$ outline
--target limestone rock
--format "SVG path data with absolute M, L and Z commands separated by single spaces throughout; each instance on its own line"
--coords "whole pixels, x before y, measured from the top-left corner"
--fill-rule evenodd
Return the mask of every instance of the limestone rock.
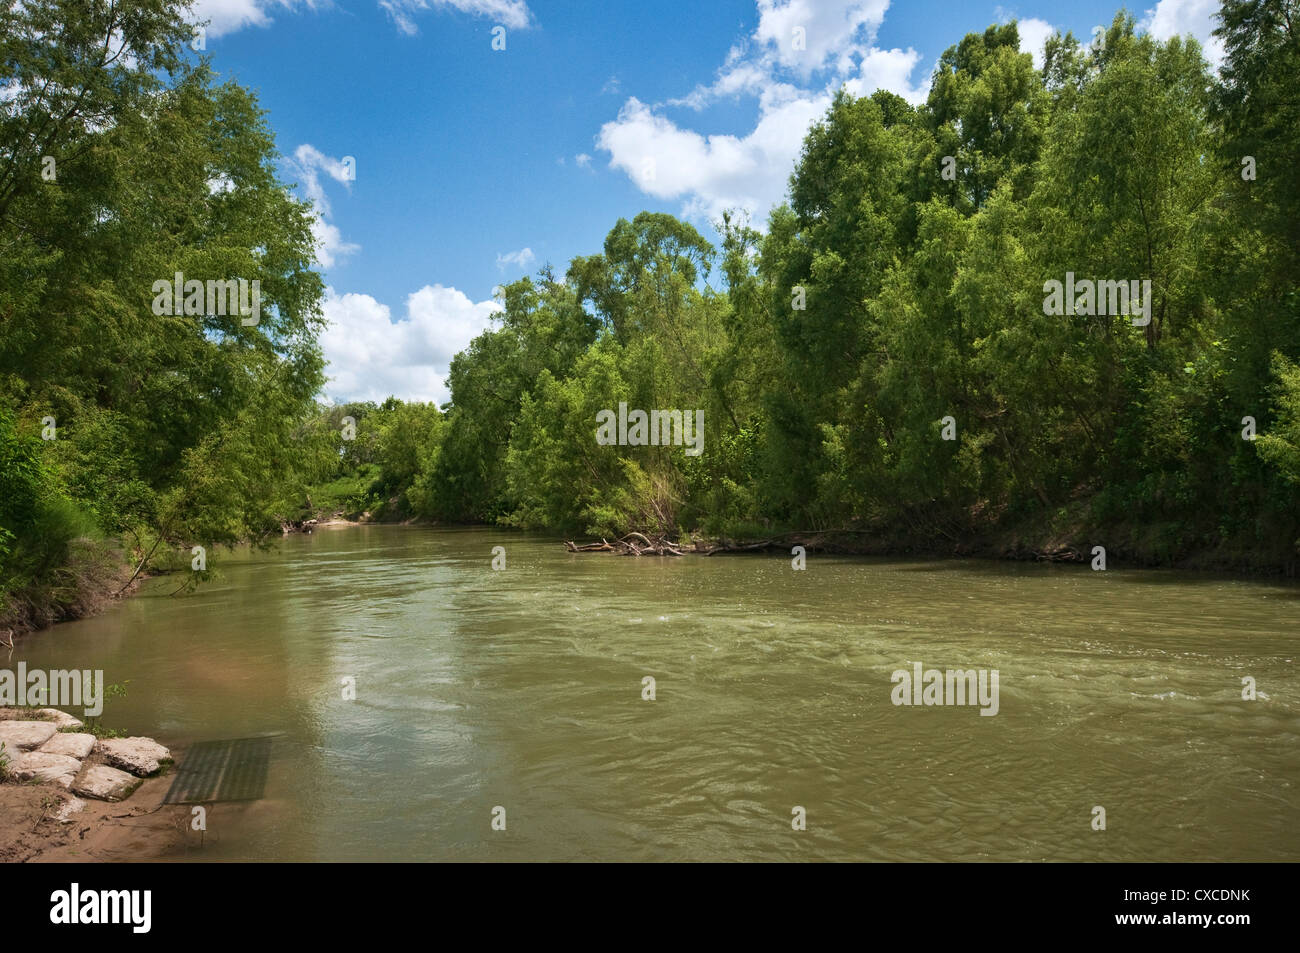
M 171 756 L 169 750 L 152 739 L 143 737 L 101 739 L 96 744 L 95 751 L 101 754 L 109 765 L 125 770 L 142 777 L 154 774 L 159 770 L 163 761 L 171 761 Z
M 6 750 L 12 758 L 16 752 L 36 748 L 48 740 L 56 731 L 57 726 L 53 722 L 37 721 L 0 721 L 0 743 L 4 743 Z
M 58 730 L 69 728 L 79 728 L 83 726 L 83 722 L 73 716 L 56 709 L 44 708 L 36 711 L 37 715 L 52 722 Z
M 112 802 L 120 801 L 130 796 L 143 782 L 137 777 L 107 765 L 85 765 L 72 783 L 72 793 L 85 797 Z
M 29 751 L 22 754 L 10 768 L 11 773 L 18 781 L 54 781 L 66 788 L 70 787 L 73 780 L 82 767 L 81 761 L 75 758 L 57 754 L 51 754 L 38 751 Z
M 97 740 L 93 734 L 56 732 L 50 739 L 40 746 L 38 750 L 45 753 L 63 755 L 79 759 L 85 759 L 91 752 Z

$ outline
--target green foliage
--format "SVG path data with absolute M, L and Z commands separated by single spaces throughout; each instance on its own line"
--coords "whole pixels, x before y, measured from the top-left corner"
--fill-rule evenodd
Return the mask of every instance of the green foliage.
M 1278 473 L 1289 483 L 1300 485 L 1300 365 L 1286 360 L 1281 354 L 1276 354 L 1274 362 L 1276 385 L 1275 393 L 1277 404 L 1274 427 L 1271 431 L 1258 437 L 1258 448 L 1261 457 L 1277 468 Z
M 807 136 L 786 205 L 771 211 L 765 236 L 735 212 L 722 216 L 718 251 L 685 224 L 651 212 L 615 224 L 600 254 L 573 260 L 565 289 L 522 282 L 508 290 L 503 326 L 481 335 L 453 364 L 447 424 L 416 481 L 422 513 L 610 535 L 635 530 L 681 534 L 868 526 L 917 541 L 968 538 L 1003 527 L 1041 536 L 1104 525 L 1163 560 L 1214 546 L 1257 547 L 1267 559 L 1293 560 L 1300 515 L 1296 494 L 1297 347 L 1295 268 L 1273 267 L 1268 256 L 1295 237 L 1294 177 L 1281 172 L 1295 147 L 1294 107 L 1279 84 L 1295 71 L 1294 2 L 1229 2 L 1223 12 L 1229 57 L 1224 84 L 1215 85 L 1195 41 L 1140 36 L 1130 15 L 1117 14 L 1102 43 L 1084 48 L 1070 35 L 1050 39 L 1044 69 L 1036 73 L 1012 23 L 969 36 L 943 54 L 927 102 L 917 110 L 888 92 L 858 99 L 841 92 Z M 673 448 L 596 445 L 595 415 L 622 402 L 633 408 L 702 408 L 708 421 L 705 454 L 689 459 Z M 1043 284 L 1075 276 L 1152 282 L 1151 322 L 1135 327 L 1127 314 L 1068 318 L 1043 314 Z M 1276 163 L 1266 188 L 1243 187 L 1232 152 L 1248 145 Z M 574 330 L 562 360 L 539 360 L 534 315 Z M 1257 443 L 1239 440 L 1237 419 L 1248 412 L 1262 421 Z M 957 440 L 941 438 L 947 417 L 956 422 Z M 954 156 L 954 176 L 942 176 L 944 156 Z M 725 293 L 706 282 L 716 265 Z
M 138 542 L 132 559 L 143 569 L 161 547 L 232 543 L 276 529 L 307 476 L 300 427 L 324 378 L 319 348 L 321 278 L 313 269 L 312 212 L 277 179 L 277 156 L 269 128 L 251 93 L 233 83 L 217 84 L 206 64 L 191 57 L 187 6 L 166 0 L 124 0 L 113 5 L 31 0 L 0 4 L 0 83 L 8 90 L 0 107 L 0 405 L 8 409 L 0 428 L 7 510 L 0 519 L 0 592 L 22 592 L 29 604 L 72 596 L 73 541 L 125 533 Z M 179 272 L 200 280 L 237 278 L 261 282 L 261 321 L 245 327 L 236 314 L 155 315 L 152 285 Z M 31 442 L 46 416 L 56 419 L 56 439 Z
M 918 108 L 883 90 L 860 99 L 841 91 L 806 136 L 785 204 L 771 211 L 763 234 L 740 211 L 723 214 L 716 248 L 689 223 L 652 211 L 615 222 L 598 253 L 505 286 L 493 325 L 451 361 L 447 406 L 398 401 L 318 406 L 321 279 L 311 267 L 310 212 L 275 179 L 273 141 L 253 96 L 186 57 L 179 8 L 162 0 L 132 0 L 104 9 L 55 0 L 0 5 L 0 80 L 21 90 L 0 108 L 0 408 L 0 476 L 0 594 L 49 585 L 96 535 L 130 533 L 136 558 L 272 535 L 283 522 L 320 514 L 488 522 L 610 536 L 626 533 L 762 535 L 780 530 L 866 529 L 916 545 L 974 539 L 999 531 L 1039 539 L 1087 528 L 1165 561 L 1201 550 L 1251 551 L 1262 565 L 1294 563 L 1300 530 L 1300 217 L 1293 159 L 1300 149 L 1300 113 L 1292 89 L 1300 60 L 1297 0 L 1226 0 L 1220 31 L 1228 59 L 1216 79 L 1193 40 L 1154 41 L 1121 12 L 1096 47 L 1055 35 L 1037 72 L 1012 23 L 967 36 L 941 56 L 927 101 Z M 264 321 L 248 328 L 226 316 L 154 317 L 149 284 L 180 272 L 261 278 Z M 1151 323 L 1134 327 L 1128 315 L 1045 315 L 1044 281 L 1076 278 L 1151 281 Z M 690 457 L 681 446 L 600 446 L 595 418 L 619 407 L 704 413 L 704 454 Z M 98 50 L 121 30 L 134 56 L 107 65 Z M 58 182 L 42 181 L 38 158 L 59 156 Z M 58 440 L 39 440 L 42 417 L 57 418 Z M 1241 440 L 1241 417 L 1257 418 L 1259 440 Z M 46 63 L 46 34 L 65 55 Z

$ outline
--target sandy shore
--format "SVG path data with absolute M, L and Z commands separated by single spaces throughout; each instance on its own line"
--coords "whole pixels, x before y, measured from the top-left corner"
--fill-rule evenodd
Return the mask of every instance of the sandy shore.
M 162 804 L 173 780 L 169 774 L 145 780 L 128 800 L 116 803 L 77 798 L 57 783 L 0 783 L 0 862 L 37 862 L 146 861 L 185 855 L 191 846 L 199 847 L 199 833 L 190 831 L 190 807 Z M 57 815 L 70 803 L 80 799 L 86 806 L 63 821 Z

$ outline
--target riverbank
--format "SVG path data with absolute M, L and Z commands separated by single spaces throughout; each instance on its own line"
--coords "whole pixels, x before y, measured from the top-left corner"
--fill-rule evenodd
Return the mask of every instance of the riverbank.
M 194 838 L 189 837 L 190 811 L 186 806 L 162 804 L 170 785 L 170 778 L 147 779 L 127 803 L 92 801 L 76 797 L 55 782 L 31 783 L 0 783 L 0 862 L 148 861 L 170 856 L 186 849 Z
M 782 551 L 793 557 L 793 547 L 802 547 L 806 553 L 923 559 L 976 559 L 1001 561 L 1094 564 L 1104 549 L 1104 561 L 1099 566 L 1225 573 L 1247 577 L 1278 577 L 1294 579 L 1300 570 L 1300 550 L 1268 552 L 1231 547 L 1189 546 L 1163 536 L 1159 527 L 1123 526 L 1091 531 L 1078 527 L 1045 532 L 1040 528 L 999 528 L 980 533 L 933 535 L 885 529 L 844 529 L 779 532 L 766 535 L 692 536 L 686 541 L 635 533 L 614 540 L 564 541 L 568 551 L 660 556 L 740 554 Z
M 99 738 L 85 731 L 80 720 L 54 709 L 0 708 L 0 862 L 117 861 L 148 860 L 172 853 L 186 844 L 190 813 L 185 805 L 163 804 L 172 782 L 169 769 L 174 762 L 174 753 L 148 738 Z
M 155 573 L 146 572 L 133 576 L 134 567 L 121 543 L 85 539 L 76 541 L 67 564 L 54 570 L 57 581 L 40 581 L 7 595 L 6 604 L 0 612 L 0 644 L 12 646 L 15 639 L 31 632 L 48 628 L 55 624 L 93 616 L 101 612 L 118 598 L 136 591 L 144 579 Z
M 62 579 L 61 584 L 35 584 L 22 591 L 9 595 L 9 606 L 0 612 L 0 646 L 12 646 L 13 641 L 32 632 L 47 629 L 54 625 L 97 615 L 117 600 L 135 594 L 146 580 L 184 570 L 149 566 L 136 573 L 140 555 L 128 552 L 128 547 L 121 541 L 102 541 L 80 540 L 67 565 L 57 570 Z M 286 521 L 281 524 L 281 536 L 355 526 L 370 520 L 321 515 L 296 521 Z M 176 559 L 189 560 L 189 555 L 182 550 Z

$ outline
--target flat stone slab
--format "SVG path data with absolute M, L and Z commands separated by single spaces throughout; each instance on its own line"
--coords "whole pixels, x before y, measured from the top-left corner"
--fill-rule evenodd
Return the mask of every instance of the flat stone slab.
M 36 748 L 47 741 L 57 731 L 57 727 L 53 722 L 39 721 L 0 721 L 0 741 L 12 758 L 15 752 Z
M 141 779 L 110 766 L 101 764 L 84 766 L 73 782 L 71 789 L 73 793 L 84 797 L 112 802 L 121 801 L 128 797 L 143 783 Z
M 46 753 L 38 751 L 30 751 L 22 754 L 11 767 L 12 776 L 21 781 L 54 781 L 66 788 L 70 787 L 74 779 L 82 767 L 82 761 L 63 755 Z
M 78 728 L 83 727 L 83 722 L 73 716 L 59 710 L 50 708 L 44 708 L 36 711 L 36 714 L 54 723 L 57 729 L 61 730 L 67 728 Z
M 143 737 L 102 739 L 97 742 L 94 750 L 101 754 L 109 765 L 128 771 L 140 777 L 151 775 L 160 770 L 162 762 L 172 760 L 169 750 L 152 739 Z
M 40 746 L 37 750 L 44 753 L 64 755 L 82 760 L 89 756 L 96 742 L 95 736 L 91 734 L 79 733 L 56 732 L 50 739 Z

